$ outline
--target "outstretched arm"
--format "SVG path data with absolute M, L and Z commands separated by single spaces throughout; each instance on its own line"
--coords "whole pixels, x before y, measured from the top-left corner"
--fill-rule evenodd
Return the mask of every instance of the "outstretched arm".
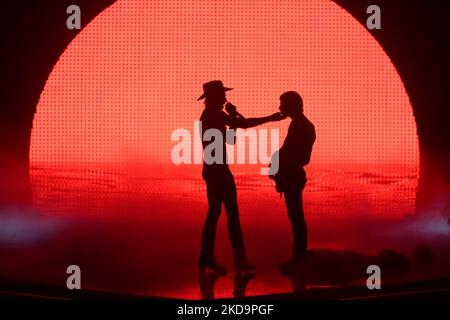
M 235 106 L 227 102 L 226 109 L 230 115 L 227 118 L 226 124 L 233 128 L 244 128 L 244 129 L 253 127 L 261 125 L 268 122 L 275 121 L 279 121 L 284 119 L 287 117 L 279 113 L 275 113 L 269 116 L 256 118 L 246 118 L 237 112 Z
M 273 121 L 278 121 L 286 118 L 280 113 L 275 113 L 269 116 L 256 118 L 237 118 L 235 124 L 236 128 L 249 128 L 257 126 Z

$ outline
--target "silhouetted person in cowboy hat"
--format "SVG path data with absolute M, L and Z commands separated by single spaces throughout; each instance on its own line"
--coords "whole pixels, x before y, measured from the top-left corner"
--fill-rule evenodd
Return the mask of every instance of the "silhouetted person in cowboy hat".
M 204 150 L 212 141 L 206 141 L 204 133 L 210 129 L 219 130 L 222 137 L 221 152 L 221 161 L 215 161 L 211 163 L 206 159 L 207 155 L 205 151 L 202 175 L 206 183 L 208 203 L 208 211 L 202 234 L 201 251 L 199 261 L 199 267 L 202 272 L 206 267 L 215 270 L 226 270 L 216 262 L 214 251 L 216 229 L 222 205 L 224 205 L 227 217 L 228 230 L 234 254 L 234 262 L 236 271 L 250 271 L 256 268 L 248 262 L 239 217 L 236 189 L 234 178 L 228 166 L 225 146 L 227 126 L 231 128 L 248 128 L 256 126 L 272 121 L 276 121 L 287 118 L 279 113 L 275 113 L 270 116 L 259 118 L 246 118 L 237 112 L 235 107 L 228 102 L 226 106 L 227 113 L 223 111 L 224 105 L 227 102 L 225 92 L 232 89 L 224 87 L 221 81 L 216 80 L 203 84 L 204 93 L 198 100 L 205 99 L 205 108 L 201 116 L 201 128 L 202 142 Z
M 307 119 L 303 112 L 303 102 L 301 96 L 296 92 L 290 91 L 283 93 L 280 97 L 280 110 L 282 114 L 292 119 L 284 143 L 278 152 L 278 166 L 276 166 L 277 172 L 272 175 L 271 170 L 269 171 L 276 184 L 276 190 L 282 194 L 284 193 L 288 214 L 292 226 L 293 236 L 293 248 L 291 258 L 285 263 L 279 265 L 280 271 L 286 272 L 303 260 L 307 251 L 307 228 L 304 216 L 302 192 L 306 183 L 306 173 L 303 167 L 309 164 L 313 145 L 316 137 L 314 125 Z M 272 163 L 277 160 L 273 158 Z

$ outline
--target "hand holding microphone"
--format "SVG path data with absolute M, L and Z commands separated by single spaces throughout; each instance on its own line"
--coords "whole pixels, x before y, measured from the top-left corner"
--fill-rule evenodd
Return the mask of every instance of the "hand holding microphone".
M 225 110 L 231 115 L 240 118 L 244 118 L 237 110 L 236 106 L 228 102 L 225 105 Z

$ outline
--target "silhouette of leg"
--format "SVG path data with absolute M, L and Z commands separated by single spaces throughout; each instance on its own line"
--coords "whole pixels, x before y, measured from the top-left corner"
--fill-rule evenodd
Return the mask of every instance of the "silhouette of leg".
M 222 200 L 221 195 L 215 184 L 207 181 L 207 187 L 208 209 L 207 215 L 203 229 L 202 236 L 201 248 L 200 257 L 200 265 L 216 264 L 215 263 L 214 251 L 216 234 L 217 225 L 221 210 Z
M 240 273 L 236 273 L 234 279 L 234 284 L 233 297 L 236 298 L 245 297 L 248 284 L 251 280 L 255 278 L 255 274 L 253 273 L 243 273 L 245 274 Z
M 199 273 L 199 285 L 202 299 L 214 299 L 214 288 L 217 281 L 220 277 L 223 277 L 227 274 L 223 272 L 219 270 L 220 271 L 214 271 L 211 273 Z
M 228 230 L 234 254 L 235 265 L 238 268 L 249 266 L 251 270 L 255 268 L 248 264 L 240 221 L 239 216 L 239 212 L 238 208 L 236 187 L 234 179 L 231 174 L 224 182 L 224 195 L 223 199 L 227 217 Z
M 307 228 L 304 216 L 303 208 L 302 189 L 303 188 L 297 187 L 292 189 L 285 192 L 285 199 L 289 218 L 292 226 L 293 236 L 293 246 L 292 259 L 295 261 L 303 258 L 306 253 L 307 249 Z

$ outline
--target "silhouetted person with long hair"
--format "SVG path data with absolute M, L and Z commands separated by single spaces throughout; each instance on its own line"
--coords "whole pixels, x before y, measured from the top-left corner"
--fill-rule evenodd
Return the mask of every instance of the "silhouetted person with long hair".
M 268 122 L 281 120 L 285 118 L 281 113 L 275 113 L 270 116 L 259 118 L 246 118 L 237 112 L 235 107 L 228 102 L 226 107 L 227 113 L 222 110 L 227 102 L 225 92 L 232 89 L 224 87 L 221 81 L 216 80 L 203 84 L 204 93 L 198 100 L 205 99 L 205 108 L 201 116 L 201 128 L 202 144 L 204 149 L 215 141 L 206 141 L 204 133 L 211 128 L 220 131 L 222 137 L 220 160 L 212 163 L 206 159 L 207 155 L 205 150 L 202 175 L 206 183 L 208 203 L 209 208 L 203 230 L 199 263 L 200 272 L 207 268 L 214 270 L 226 269 L 217 263 L 214 254 L 214 250 L 217 225 L 223 203 L 227 217 L 228 230 L 234 254 L 234 263 L 236 271 L 250 271 L 256 268 L 248 262 L 239 217 L 235 180 L 228 166 L 225 146 L 227 126 L 231 128 L 248 128 L 260 125 Z
M 290 91 L 283 93 L 280 97 L 280 110 L 282 114 L 292 119 L 284 142 L 278 153 L 278 161 L 277 172 L 271 173 L 271 177 L 275 180 L 277 191 L 284 195 L 288 213 L 288 216 L 292 226 L 293 238 L 293 248 L 291 258 L 285 263 L 279 265 L 281 271 L 288 271 L 299 264 L 307 254 L 307 228 L 304 216 L 302 192 L 306 183 L 306 173 L 303 167 L 309 163 L 314 142 L 316 137 L 314 125 L 307 119 L 303 112 L 303 102 L 301 96 L 296 92 Z M 277 160 L 273 158 L 272 163 Z

